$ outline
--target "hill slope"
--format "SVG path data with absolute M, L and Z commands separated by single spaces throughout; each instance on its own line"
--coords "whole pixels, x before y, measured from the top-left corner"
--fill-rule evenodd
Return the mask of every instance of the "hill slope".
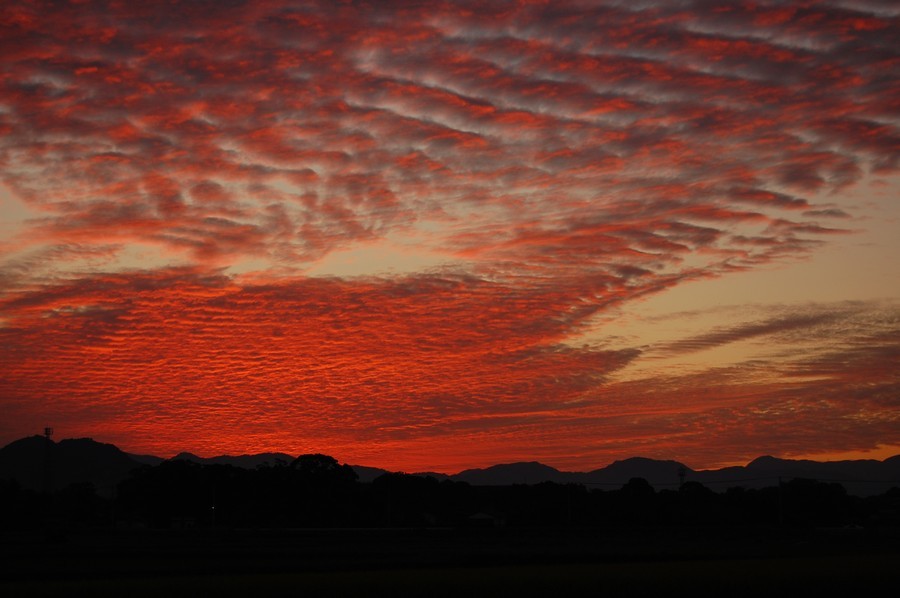
M 438 478 L 486 486 L 543 483 L 577 483 L 600 489 L 617 489 L 633 478 L 643 478 L 657 489 L 677 489 L 682 480 L 698 482 L 720 492 L 730 487 L 762 488 L 795 478 L 804 478 L 841 483 L 852 494 L 863 496 L 879 494 L 894 486 L 900 486 L 900 455 L 882 461 L 862 460 L 823 462 L 783 459 L 764 455 L 743 466 L 696 471 L 677 461 L 636 457 L 615 462 L 605 467 L 586 472 L 564 472 L 536 461 L 501 464 L 486 468 L 465 470 L 454 475 L 431 474 Z M 16 440 L 0 450 L 0 479 L 15 479 L 24 486 L 36 490 L 50 489 L 56 491 L 73 483 L 92 482 L 101 494 L 108 495 L 118 481 L 124 479 L 134 468 L 161 463 L 163 459 L 147 455 L 129 455 L 111 444 L 100 443 L 88 438 L 63 440 L 56 443 L 39 435 Z M 217 464 L 248 468 L 292 462 L 295 458 L 283 453 L 272 453 L 204 458 L 188 453 L 181 453 L 172 460 L 183 459 L 205 464 Z M 370 482 L 388 470 L 353 465 L 361 482 Z

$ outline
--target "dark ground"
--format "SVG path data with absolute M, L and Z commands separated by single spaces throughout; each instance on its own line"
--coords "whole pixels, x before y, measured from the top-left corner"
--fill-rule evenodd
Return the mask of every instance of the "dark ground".
M 626 529 L 409 529 L 247 530 L 97 530 L 0 533 L 0 593 L 4 596 L 257 596 L 264 595 L 313 596 L 585 596 L 741 596 L 851 593 L 855 596 L 890 595 L 900 586 L 900 531 L 892 529 L 670 528 Z

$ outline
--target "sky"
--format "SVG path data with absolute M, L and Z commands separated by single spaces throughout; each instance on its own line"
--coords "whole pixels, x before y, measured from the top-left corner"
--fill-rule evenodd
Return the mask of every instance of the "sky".
M 21 2 L 0 4 L 0 445 L 54 426 L 58 438 L 91 437 L 131 452 L 170 456 L 185 449 L 204 456 L 272 451 L 331 454 L 341 461 L 407 471 L 453 471 L 505 462 L 537 460 L 562 469 L 589 470 L 632 455 L 677 460 L 697 469 L 743 464 L 764 453 L 789 458 L 883 458 L 900 452 L 900 45 L 900 6 L 891 0 L 767 1 L 340 2 L 174 0 L 167 2 Z

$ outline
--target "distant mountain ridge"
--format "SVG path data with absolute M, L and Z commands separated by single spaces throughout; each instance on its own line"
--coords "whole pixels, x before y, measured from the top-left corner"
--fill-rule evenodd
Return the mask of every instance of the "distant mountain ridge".
M 32 436 L 15 441 L 0 449 L 0 478 L 15 479 L 23 486 L 38 490 L 57 491 L 74 483 L 91 482 L 101 494 L 111 494 L 113 487 L 141 463 L 111 444 L 100 443 L 88 438 L 62 440 L 57 443 L 42 436 Z
M 285 453 L 271 453 L 247 454 L 235 456 L 225 455 L 208 458 L 203 458 L 187 452 L 182 452 L 169 460 L 185 460 L 205 464 L 233 465 L 233 466 L 251 469 L 265 465 L 274 466 L 280 463 L 289 464 L 296 458 Z
M 677 461 L 637 457 L 616 461 L 607 466 L 586 472 L 565 472 L 535 461 L 500 464 L 485 468 L 468 469 L 453 475 L 429 472 L 413 474 L 479 485 L 493 486 L 549 482 L 582 484 L 601 489 L 617 489 L 633 478 L 643 478 L 657 489 L 677 489 L 682 482 L 698 482 L 718 492 L 736 486 L 755 488 L 771 486 L 795 478 L 805 478 L 842 483 L 849 493 L 864 496 L 879 494 L 894 486 L 900 487 L 900 455 L 883 460 L 855 460 L 828 462 L 782 459 L 770 456 L 760 457 L 743 466 L 696 471 Z M 125 453 L 113 445 L 97 442 L 88 438 L 63 440 L 57 443 L 39 435 L 15 441 L 0 449 L 0 479 L 15 479 L 24 486 L 39 490 L 47 488 L 56 491 L 73 483 L 90 482 L 103 494 L 107 494 L 136 467 L 157 465 L 166 460 L 158 457 Z M 171 459 L 249 468 L 291 463 L 295 458 L 285 453 L 272 453 L 204 458 L 184 451 Z M 353 465 L 360 482 L 367 483 L 390 471 L 381 468 Z

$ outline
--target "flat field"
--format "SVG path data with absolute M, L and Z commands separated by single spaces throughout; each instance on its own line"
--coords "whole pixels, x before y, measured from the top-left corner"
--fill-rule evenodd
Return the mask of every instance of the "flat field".
M 394 530 L 286 530 L 84 531 L 61 536 L 1 535 L 0 595 L 15 597 L 109 596 L 173 598 L 183 596 L 569 596 L 762 596 L 836 594 L 871 595 L 900 586 L 900 546 L 894 533 L 871 534 L 862 530 L 666 529 L 633 530 L 543 529 L 454 530 L 448 529 Z

